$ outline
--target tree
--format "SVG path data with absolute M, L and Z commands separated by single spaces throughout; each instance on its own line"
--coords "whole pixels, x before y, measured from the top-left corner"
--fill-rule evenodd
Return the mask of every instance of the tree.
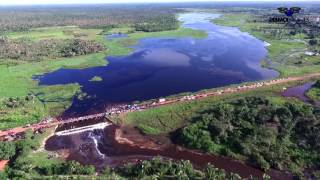
M 320 80 L 318 80 L 313 86 L 313 87 L 320 88 Z
M 309 45 L 312 46 L 314 46 L 318 44 L 318 41 L 315 39 L 310 39 L 309 41 Z
M 219 169 L 214 167 L 213 165 L 209 164 L 208 164 L 204 170 L 205 178 L 206 179 L 212 180 L 217 179 L 227 179 L 225 171 Z
M 66 162 L 64 165 L 63 170 L 64 171 L 63 174 L 80 174 L 81 168 L 81 167 L 80 163 L 79 163 L 75 161 L 68 161 L 70 162 Z
M 8 179 L 8 174 L 5 172 L 0 172 L 0 179 L 4 180 Z
M 237 157 L 239 154 L 247 158 L 247 160 L 265 170 L 269 169 L 270 167 L 282 169 L 289 169 L 295 167 L 299 167 L 303 170 L 301 164 L 307 163 L 304 155 L 289 153 L 302 150 L 311 154 L 309 158 L 313 159 L 319 151 L 320 147 L 320 132 L 319 109 L 314 109 L 310 106 L 297 103 L 288 102 L 283 104 L 273 104 L 268 99 L 259 97 L 247 97 L 238 99 L 221 102 L 207 107 L 201 112 L 186 126 L 177 132 L 176 141 L 180 144 L 192 148 L 200 149 L 206 152 L 213 153 L 218 153 L 233 157 Z M 313 163 L 315 166 L 319 163 Z M 318 154 L 316 158 L 320 158 Z
M 87 165 L 89 166 L 83 166 L 81 172 L 81 174 L 86 175 L 93 175 L 96 171 L 95 172 L 95 167 L 91 165 Z
M 16 154 L 16 147 L 14 143 L 10 142 L 0 142 L 0 159 L 3 160 L 8 160 Z
M 19 159 L 18 157 L 14 163 L 13 167 L 15 170 L 19 170 L 25 172 L 25 173 L 29 173 L 34 169 L 34 165 L 32 164 L 31 160 L 28 159 L 23 156 L 20 156 Z

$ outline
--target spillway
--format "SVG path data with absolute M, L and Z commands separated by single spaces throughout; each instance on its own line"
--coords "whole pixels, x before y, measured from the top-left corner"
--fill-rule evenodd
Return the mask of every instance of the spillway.
M 108 122 L 101 122 L 103 123 L 93 124 L 95 125 L 90 125 L 82 127 L 75 128 L 67 130 L 56 132 L 55 131 L 55 135 L 60 136 L 64 136 L 80 133 L 87 131 L 88 131 L 96 129 L 103 129 L 108 126 L 112 125 L 112 123 Z

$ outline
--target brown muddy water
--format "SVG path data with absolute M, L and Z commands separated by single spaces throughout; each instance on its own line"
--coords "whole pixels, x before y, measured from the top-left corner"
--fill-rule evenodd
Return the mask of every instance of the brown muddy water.
M 250 175 L 261 178 L 264 173 L 259 169 L 231 159 L 226 157 L 210 155 L 197 151 L 190 150 L 174 145 L 168 138 L 161 136 L 146 136 L 139 133 L 139 131 L 131 127 L 120 127 L 115 125 L 111 125 L 102 130 L 97 129 L 66 136 L 53 136 L 47 140 L 45 148 L 50 151 L 67 151 L 68 155 L 67 160 L 76 160 L 83 164 L 87 164 L 94 165 L 98 170 L 102 170 L 105 166 L 116 167 L 131 162 L 132 164 L 141 160 L 145 160 L 160 156 L 166 159 L 181 160 L 189 160 L 197 168 L 201 168 L 210 163 L 219 168 L 224 169 L 229 172 L 233 172 L 238 174 L 242 177 L 250 177 Z M 267 174 L 273 179 L 294 179 L 291 175 L 275 170 L 270 170 Z

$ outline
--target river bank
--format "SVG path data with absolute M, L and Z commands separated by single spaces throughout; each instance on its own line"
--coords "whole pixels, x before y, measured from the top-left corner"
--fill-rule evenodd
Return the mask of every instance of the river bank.
M 76 160 L 84 164 L 91 164 L 95 165 L 97 169 L 103 170 L 103 166 L 116 167 L 121 166 L 127 163 L 135 163 L 143 160 L 147 160 L 159 156 L 170 159 L 179 160 L 190 160 L 194 166 L 198 168 L 203 168 L 209 163 L 228 172 L 238 173 L 242 178 L 253 176 L 262 178 L 264 172 L 258 169 L 237 161 L 225 157 L 206 154 L 199 151 L 190 150 L 174 145 L 167 136 L 149 136 L 143 135 L 135 128 L 127 126 L 118 126 L 112 125 L 101 131 L 90 132 L 96 137 L 99 136 L 98 144 L 96 150 L 93 143 L 85 140 L 86 133 L 83 133 L 66 137 L 53 137 L 48 140 L 46 146 L 47 150 L 61 151 L 63 149 L 69 149 L 69 155 L 66 160 Z M 273 179 L 292 179 L 291 175 L 286 173 L 274 170 L 270 170 L 267 174 Z M 82 148 L 86 146 L 86 150 Z

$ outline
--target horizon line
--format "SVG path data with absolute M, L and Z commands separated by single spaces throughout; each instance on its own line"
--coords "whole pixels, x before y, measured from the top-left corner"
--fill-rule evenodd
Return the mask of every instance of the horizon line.
M 286 1 L 272 0 L 244 0 L 246 1 L 240 0 L 232 0 L 224 1 L 221 0 L 217 1 L 191 1 L 185 2 L 181 1 L 155 2 L 113 2 L 107 3 L 109 2 L 97 3 L 50 3 L 44 4 L 46 3 L 25 4 L 0 4 L 0 7 L 5 6 L 50 6 L 54 5 L 58 6 L 69 5 L 105 5 L 132 4 L 170 4 L 177 3 L 181 4 L 196 3 L 234 3 L 232 2 L 239 3 L 320 3 L 320 1 L 318 0 L 307 1 L 301 0 L 290 0 Z

